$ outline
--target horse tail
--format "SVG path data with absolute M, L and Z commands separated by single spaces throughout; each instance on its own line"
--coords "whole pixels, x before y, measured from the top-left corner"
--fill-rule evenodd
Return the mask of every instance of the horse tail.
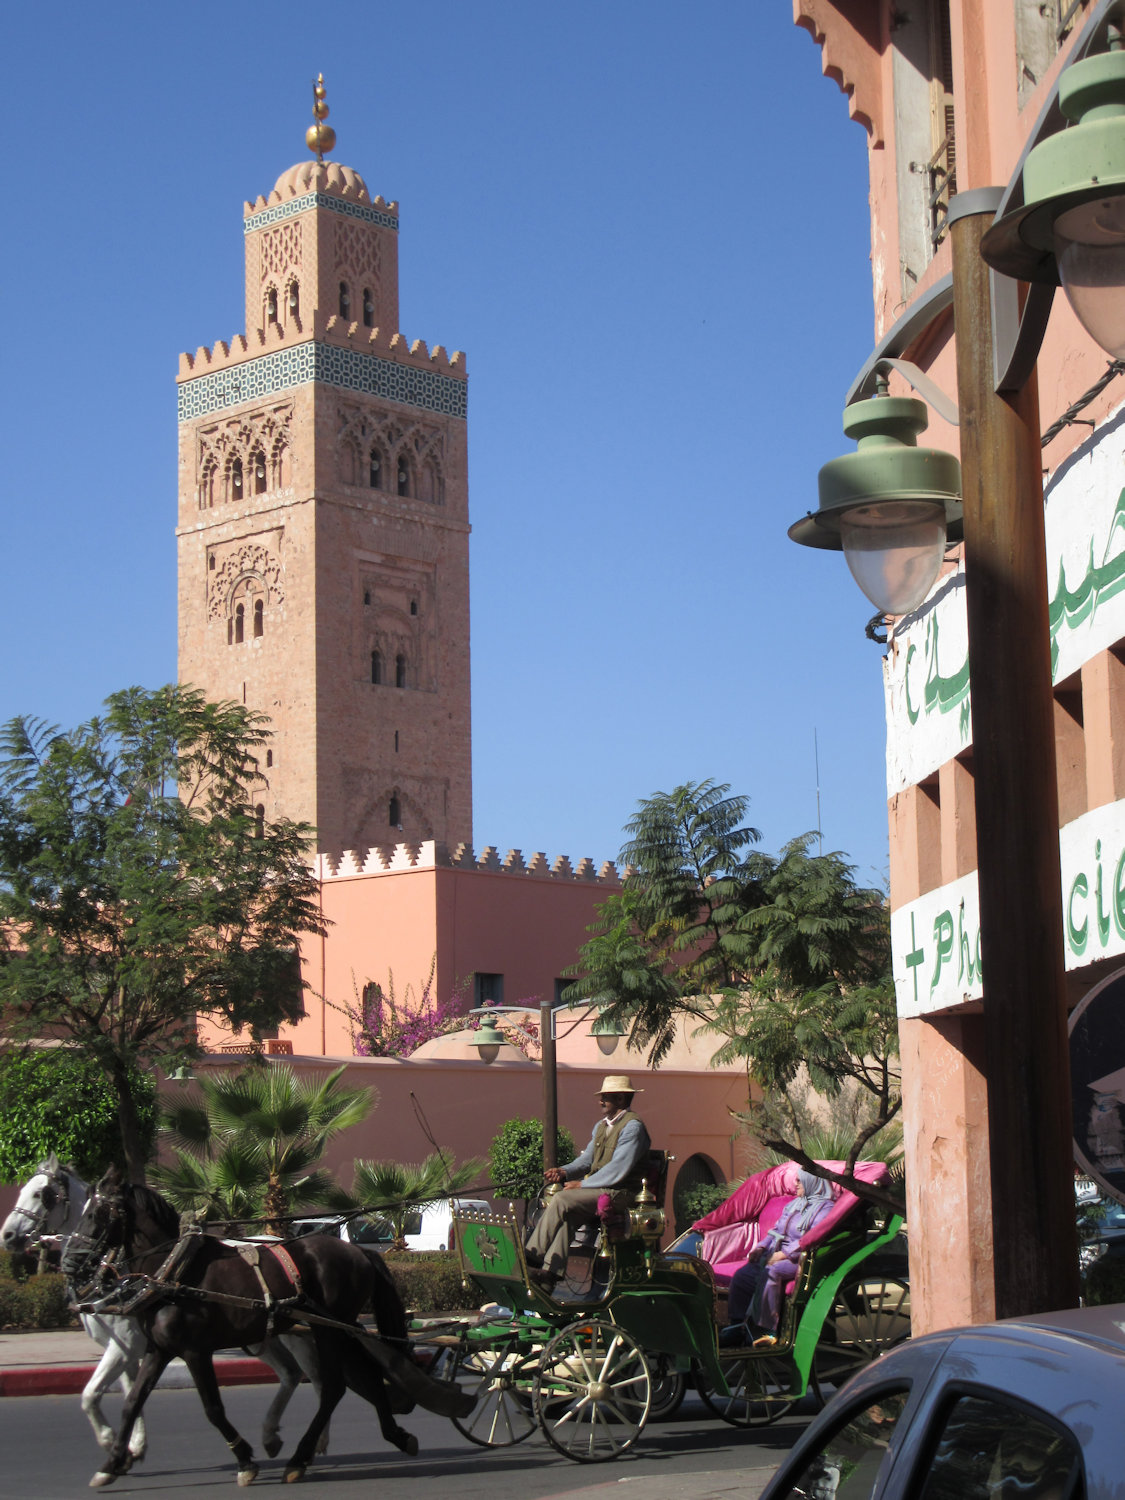
M 380 1333 L 386 1340 L 407 1342 L 407 1320 L 405 1307 L 391 1272 L 387 1266 L 382 1255 L 366 1246 L 358 1246 L 369 1263 L 373 1272 L 371 1300 L 376 1323 Z

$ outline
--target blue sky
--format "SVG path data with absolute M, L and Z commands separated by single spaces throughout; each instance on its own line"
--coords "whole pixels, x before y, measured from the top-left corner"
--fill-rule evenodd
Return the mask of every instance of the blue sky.
M 175 676 L 176 356 L 243 330 L 242 207 L 304 156 L 312 77 L 324 72 L 339 158 L 400 207 L 401 332 L 469 354 L 475 844 L 611 859 L 638 798 L 710 776 L 751 797 L 750 816 L 770 850 L 817 824 L 816 737 L 824 847 L 845 850 L 869 883 L 885 879 L 887 842 L 880 653 L 862 634 L 870 610 L 839 556 L 794 547 L 784 529 L 814 503 L 817 466 L 845 448 L 839 425 L 845 390 L 873 344 L 865 137 L 785 0 L 581 0 L 564 7 L 486 0 L 369 4 L 63 4 L 8 17 L 8 77 L 19 79 L 2 268 L 9 356 L 3 363 L 4 513 L 0 719 L 26 712 L 68 726 L 94 714 L 108 692 L 134 682 L 154 686 Z

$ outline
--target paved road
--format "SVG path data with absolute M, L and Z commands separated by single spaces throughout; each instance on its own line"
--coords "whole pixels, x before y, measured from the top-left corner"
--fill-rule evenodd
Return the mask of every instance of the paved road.
M 332 1453 L 310 1470 L 298 1493 L 306 1500 L 355 1500 L 376 1482 L 378 1500 L 418 1500 L 438 1493 L 445 1500 L 545 1500 L 590 1490 L 589 1500 L 605 1500 L 610 1486 L 615 1500 L 754 1500 L 778 1462 L 798 1436 L 808 1417 L 792 1417 L 769 1428 L 742 1432 L 712 1418 L 694 1395 L 688 1398 L 677 1419 L 647 1427 L 635 1452 L 611 1464 L 578 1465 L 557 1455 L 537 1433 L 519 1447 L 488 1451 L 470 1445 L 447 1421 L 420 1411 L 400 1420 L 418 1436 L 422 1451 L 410 1460 L 383 1445 L 372 1410 L 350 1394 L 332 1419 Z M 75 1396 L 0 1400 L 0 1491 L 19 1500 L 76 1500 L 85 1493 L 100 1454 Z M 150 1431 L 150 1455 L 112 1487 L 112 1494 L 180 1497 L 231 1492 L 235 1470 L 220 1436 L 206 1423 L 194 1391 L 156 1391 L 145 1409 Z M 266 1388 L 234 1388 L 223 1393 L 231 1419 L 260 1447 L 257 1430 L 269 1395 Z M 303 1386 L 288 1409 L 287 1453 L 312 1414 L 311 1392 Z M 254 1489 L 281 1481 L 282 1460 L 261 1459 L 262 1472 Z M 110 1420 L 116 1420 L 117 1402 L 106 1404 Z

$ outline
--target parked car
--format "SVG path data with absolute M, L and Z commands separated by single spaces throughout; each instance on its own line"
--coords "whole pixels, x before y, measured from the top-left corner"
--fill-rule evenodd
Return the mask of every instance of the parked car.
M 390 1248 L 393 1241 L 393 1229 L 389 1221 L 379 1216 L 368 1215 L 353 1217 L 341 1214 L 324 1215 L 304 1217 L 292 1220 L 289 1227 L 294 1238 L 315 1234 L 327 1234 L 382 1252 Z
M 1039 1500 L 1118 1500 L 1122 1492 L 1121 1412 L 1125 1405 L 1125 1304 L 1056 1312 L 920 1337 L 889 1352 L 853 1378 L 805 1432 L 762 1493 L 762 1500 L 993 1500 L 1010 1496 Z
M 484 1200 L 460 1198 L 441 1201 L 408 1211 L 405 1217 L 405 1238 L 407 1250 L 416 1251 L 439 1251 L 453 1248 L 452 1229 L 452 1213 L 454 1208 L 488 1212 L 491 1206 Z M 339 1214 L 303 1217 L 292 1221 L 291 1230 L 294 1236 L 322 1233 L 337 1235 L 350 1241 L 384 1252 L 391 1247 L 395 1235 L 390 1221 L 376 1214 L 357 1218 Z
M 1106 1257 L 1125 1258 L 1125 1206 L 1112 1199 L 1095 1197 L 1079 1202 L 1078 1225 L 1080 1266 L 1084 1275 L 1100 1260 Z
M 485 1200 L 463 1198 L 442 1200 L 407 1213 L 405 1223 L 405 1236 L 407 1248 L 414 1251 L 440 1251 L 454 1248 L 452 1217 L 453 1210 L 489 1212 L 490 1206 Z

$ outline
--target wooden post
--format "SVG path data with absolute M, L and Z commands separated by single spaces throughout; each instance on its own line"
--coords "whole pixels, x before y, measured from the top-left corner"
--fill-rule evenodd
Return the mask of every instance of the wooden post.
M 557 1070 L 556 1051 L 553 1024 L 553 1008 L 550 1002 L 541 1002 L 540 1021 L 541 1065 L 543 1077 L 543 1170 L 557 1166 Z
M 960 195 L 950 215 L 964 506 L 964 533 L 981 935 L 996 1317 L 1003 1318 L 1079 1304 L 1056 774 L 1038 396 L 1034 376 L 1015 397 L 994 392 L 990 272 L 979 254 L 980 239 L 991 222 L 996 203 L 984 192 Z

